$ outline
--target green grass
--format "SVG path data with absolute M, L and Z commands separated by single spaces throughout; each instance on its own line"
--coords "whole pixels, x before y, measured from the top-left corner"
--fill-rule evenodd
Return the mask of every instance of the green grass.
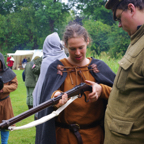
M 27 109 L 28 111 L 28 108 L 26 104 L 26 91 L 25 84 L 22 80 L 22 74 L 23 70 L 14 70 L 15 74 L 16 73 L 18 81 L 18 86 L 17 90 L 11 93 L 10 95 L 12 103 L 14 114 L 16 116 L 21 113 L 26 111 Z M 35 127 L 31 128 L 22 130 L 10 131 L 10 135 L 9 137 L 8 144 L 34 144 L 35 142 Z M 16 126 L 20 126 L 28 123 L 34 120 L 34 116 L 33 115 L 17 123 Z
M 17 90 L 11 93 L 10 95 L 15 116 L 19 114 L 28 110 L 28 108 L 26 104 L 26 91 L 25 84 L 22 80 L 22 70 L 14 70 L 15 74 L 16 73 L 18 81 L 18 86 Z M 35 127 L 31 128 L 22 130 L 11 131 L 10 134 L 8 142 L 10 144 L 34 144 L 35 142 Z M 112 70 L 116 73 L 118 68 L 118 61 L 120 60 L 112 59 L 106 55 L 106 53 L 101 54 L 101 56 L 93 55 L 89 53 L 90 54 L 86 56 L 90 57 L 89 55 L 90 55 L 98 59 L 100 59 L 102 60 L 109 65 Z M 20 126 L 28 123 L 34 120 L 34 116 L 31 116 L 22 121 L 17 123 L 16 126 Z
M 97 59 L 99 59 L 103 61 L 112 69 L 115 74 L 117 73 L 118 67 L 119 67 L 118 62 L 121 58 L 122 57 L 118 58 L 120 59 L 110 58 L 110 56 L 107 56 L 109 55 L 105 52 L 102 52 L 99 56 L 97 55 L 96 54 L 94 51 L 89 51 L 91 50 L 87 49 L 87 57 L 93 57 Z
M 113 71 L 116 75 L 119 65 L 118 63 L 119 59 L 114 59 L 113 57 L 113 59 L 105 55 L 105 52 L 104 54 L 103 52 L 104 55 L 96 56 L 96 58 L 101 60 L 105 62 Z

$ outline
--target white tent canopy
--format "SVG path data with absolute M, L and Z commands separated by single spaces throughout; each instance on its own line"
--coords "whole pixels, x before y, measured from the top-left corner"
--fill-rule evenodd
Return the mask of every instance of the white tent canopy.
M 34 53 L 31 60 L 32 60 L 37 56 L 42 57 L 43 55 L 43 50 L 34 50 Z
M 16 50 L 16 52 L 14 53 L 7 53 L 8 56 L 13 56 L 13 57 L 15 61 L 13 67 L 13 69 L 18 69 L 19 66 L 20 68 L 23 59 L 26 57 L 28 60 L 28 57 L 31 61 L 32 60 L 37 56 L 41 57 L 43 55 L 43 51 L 41 50 Z

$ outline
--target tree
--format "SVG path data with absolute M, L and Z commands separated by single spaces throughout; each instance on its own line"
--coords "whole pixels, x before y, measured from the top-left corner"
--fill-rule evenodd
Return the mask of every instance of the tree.
M 103 51 L 107 51 L 109 50 L 109 46 L 106 41 L 108 38 L 108 34 L 110 33 L 111 29 L 109 25 L 105 24 L 104 25 L 101 21 L 85 20 L 84 23 L 84 27 L 86 28 L 92 39 L 91 50 L 94 50 L 98 55 Z
M 109 46 L 110 48 L 109 53 L 111 57 L 113 57 L 117 58 L 125 53 L 130 42 L 130 38 L 128 34 L 123 30 L 116 25 L 118 24 L 114 24 L 112 27 L 112 31 L 109 33 L 108 38 L 106 42 Z
M 17 49 L 33 49 L 42 48 L 44 40 L 48 34 L 52 33 L 53 32 L 61 32 L 61 26 L 63 29 L 63 25 L 67 25 L 65 23 L 69 14 L 69 7 L 63 3 L 59 2 L 59 0 L 46 0 L 40 1 L 42 0 L 6 0 L 8 1 L 4 1 L 0 2 L 1 15 L 0 16 L 1 17 L 0 22 L 1 25 L 0 30 L 0 50 L 5 51 L 13 52 Z
M 113 19 L 113 16 L 111 11 L 106 9 L 105 6 L 105 4 L 107 0 L 72 0 L 74 1 L 70 0 L 68 0 L 72 3 L 73 1 L 73 5 L 76 5 L 74 6 L 78 9 L 76 10 L 81 10 L 83 14 L 81 15 L 85 16 L 86 19 L 89 19 L 90 18 L 94 20 L 103 22 L 104 23 L 109 25 L 113 25 L 113 23 L 115 23 Z

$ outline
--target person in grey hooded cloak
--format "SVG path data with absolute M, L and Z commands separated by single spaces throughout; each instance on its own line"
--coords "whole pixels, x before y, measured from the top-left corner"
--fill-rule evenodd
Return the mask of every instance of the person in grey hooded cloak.
M 58 59 L 59 60 L 63 58 L 66 58 L 67 57 L 65 53 L 59 37 L 58 35 L 59 34 L 55 32 L 47 36 L 44 42 L 43 47 L 43 58 L 41 66 L 40 73 L 39 77 L 34 90 L 33 93 L 33 107 L 38 106 L 39 104 L 40 97 L 43 83 L 44 82 L 46 73 L 48 68 L 51 63 Z M 35 115 L 37 118 L 38 113 L 36 113 Z

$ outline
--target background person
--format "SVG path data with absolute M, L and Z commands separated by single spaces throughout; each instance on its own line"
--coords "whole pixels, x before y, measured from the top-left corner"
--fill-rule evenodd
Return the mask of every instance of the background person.
M 14 58 L 10 56 L 8 57 L 7 58 L 7 62 L 6 62 L 8 67 L 9 67 L 11 70 L 14 63 Z
M 7 58 L 7 62 L 6 63 L 9 68 L 11 56 L 8 56 Z
M 128 33 L 130 37 L 131 41 L 129 46 L 124 56 L 119 63 L 119 67 L 111 93 L 109 99 L 105 117 L 105 139 L 104 144 L 144 144 L 144 1 L 142 0 L 109 0 L 106 4 L 105 8 L 113 10 L 114 21 L 115 19 L 119 22 L 118 26 Z
M 3 87 L 0 91 L 0 108 L 1 106 L 0 111 L 0 123 L 2 123 L 2 120 L 7 120 L 13 117 L 14 117 L 14 115 L 11 102 L 10 96 L 10 92 L 11 92 L 17 89 L 18 84 L 17 79 L 15 74 L 11 69 L 6 67 L 5 64 L 3 55 L 0 52 L 0 75 L 2 78 L 3 83 L 4 83 Z M 8 139 L 9 135 L 9 131 L 5 130 L 1 130 L 1 143 L 3 144 L 7 144 Z
M 31 60 L 29 56 L 27 59 L 27 62 L 30 62 Z
M 32 71 L 35 76 L 36 80 L 37 83 L 40 73 L 40 69 L 42 61 L 42 57 L 36 56 L 33 61 Z
M 12 56 L 10 60 L 11 66 L 10 68 L 12 69 L 14 62 L 15 61 L 13 57 Z
M 47 72 L 43 85 L 40 100 L 40 104 L 50 99 L 52 95 L 57 96 L 57 90 L 65 92 L 71 89 L 75 86 L 86 80 L 91 80 L 86 82 L 91 84 L 93 88 L 93 92 L 86 92 L 87 99 L 90 99 L 87 104 L 84 97 L 77 99 L 66 108 L 58 117 L 54 118 L 47 122 L 37 126 L 36 133 L 36 144 L 68 144 L 66 143 L 73 144 L 79 144 L 83 142 L 85 144 L 93 144 L 91 143 L 99 144 L 103 144 L 104 134 L 103 129 L 100 124 L 103 120 L 105 109 L 105 99 L 108 99 L 109 94 L 111 90 L 111 86 L 113 85 L 113 81 L 115 77 L 115 75 L 109 67 L 102 61 L 97 59 L 91 58 L 86 58 L 86 52 L 88 43 L 89 44 L 90 40 L 89 36 L 85 28 L 77 24 L 74 24 L 67 27 L 64 35 L 64 39 L 65 45 L 69 51 L 69 57 L 59 60 L 57 60 L 50 65 Z M 56 107 L 49 107 L 38 113 L 38 119 L 52 112 Z M 56 106 L 57 108 L 62 105 L 67 101 L 67 95 L 64 93 L 63 97 Z M 94 83 L 97 82 L 98 84 Z
M 24 69 L 27 63 L 27 61 L 26 56 L 22 61 L 22 66 Z
M 41 92 L 42 87 L 44 79 L 45 79 L 46 73 L 50 64 L 57 59 L 67 58 L 65 57 L 67 57 L 65 53 L 59 37 L 58 35 L 59 34 L 55 32 L 47 36 L 44 42 L 43 47 L 43 58 L 40 71 L 40 75 L 36 84 L 35 88 L 33 92 L 33 105 L 35 106 L 39 105 L 39 103 Z M 36 116 L 37 118 L 37 114 L 38 114 L 37 112 Z
M 24 80 L 25 78 L 25 84 L 27 92 L 27 98 L 26 102 L 28 106 L 29 109 L 33 108 L 33 98 L 32 94 L 34 89 L 40 73 L 40 67 L 42 59 L 43 58 L 37 57 L 35 57 L 33 61 L 32 59 L 32 61 L 27 63 L 25 67 L 24 73 L 23 77 L 26 77 L 22 79 Z

